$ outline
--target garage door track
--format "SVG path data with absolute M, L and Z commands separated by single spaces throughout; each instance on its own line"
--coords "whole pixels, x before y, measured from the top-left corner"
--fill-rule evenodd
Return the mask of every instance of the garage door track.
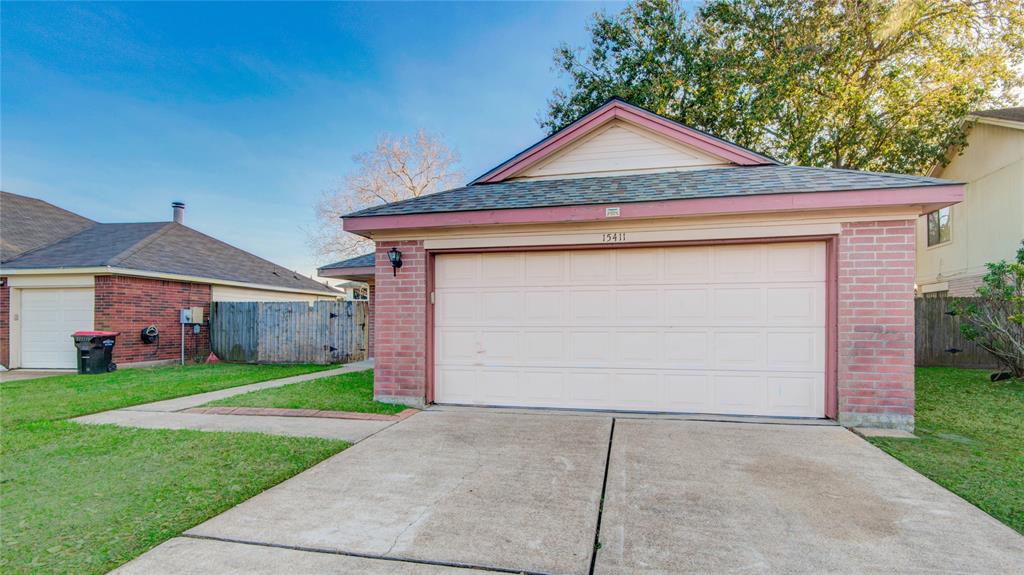
M 522 413 L 479 410 L 426 411 L 386 429 L 342 453 L 170 541 L 118 570 L 122 573 L 258 572 L 403 573 L 733 573 L 1024 572 L 1024 537 L 840 427 L 719 422 L 581 414 Z

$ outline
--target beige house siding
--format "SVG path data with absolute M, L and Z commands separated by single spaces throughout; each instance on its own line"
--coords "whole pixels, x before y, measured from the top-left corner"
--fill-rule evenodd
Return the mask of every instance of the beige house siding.
M 919 218 L 917 224 L 917 266 L 916 281 L 919 293 L 935 291 L 936 284 L 948 283 L 948 296 L 972 295 L 986 269 L 985 263 L 1013 257 L 1024 236 L 1024 125 L 1020 129 L 978 122 L 968 135 L 968 146 L 943 169 L 939 177 L 967 182 L 965 201 L 951 207 L 951 241 L 935 246 L 927 246 L 927 217 Z
M 726 166 L 730 163 L 695 149 L 667 139 L 650 131 L 621 120 L 616 120 L 542 162 L 516 175 L 516 179 L 543 179 L 605 176 L 647 172 L 657 172 Z
M 271 302 L 276 301 L 303 302 L 330 301 L 338 299 L 342 294 L 338 293 L 338 298 L 326 295 L 320 296 L 310 294 L 243 288 L 231 286 L 212 285 L 212 301 L 224 301 L 229 302 L 254 301 Z

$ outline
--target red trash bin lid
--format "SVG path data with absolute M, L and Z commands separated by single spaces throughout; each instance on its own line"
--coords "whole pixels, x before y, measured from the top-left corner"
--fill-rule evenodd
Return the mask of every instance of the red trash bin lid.
M 103 331 L 78 331 L 71 334 L 74 336 L 97 337 L 110 337 L 119 335 L 119 332 Z

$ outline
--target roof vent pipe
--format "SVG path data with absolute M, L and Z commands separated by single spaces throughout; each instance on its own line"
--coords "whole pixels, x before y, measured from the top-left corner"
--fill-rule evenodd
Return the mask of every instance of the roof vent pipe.
M 175 201 L 177 202 L 172 202 L 173 216 L 173 222 L 184 225 L 184 219 L 185 205 L 183 202 L 179 202 Z

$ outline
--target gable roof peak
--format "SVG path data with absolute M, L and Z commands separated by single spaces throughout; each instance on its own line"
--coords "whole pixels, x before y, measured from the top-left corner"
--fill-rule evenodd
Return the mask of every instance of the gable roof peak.
M 780 162 L 692 127 L 680 123 L 629 102 L 618 96 L 612 96 L 596 108 L 564 127 L 549 135 L 472 181 L 469 185 L 499 182 L 511 178 L 593 132 L 608 123 L 618 119 L 636 125 L 662 136 L 737 165 L 774 165 Z

